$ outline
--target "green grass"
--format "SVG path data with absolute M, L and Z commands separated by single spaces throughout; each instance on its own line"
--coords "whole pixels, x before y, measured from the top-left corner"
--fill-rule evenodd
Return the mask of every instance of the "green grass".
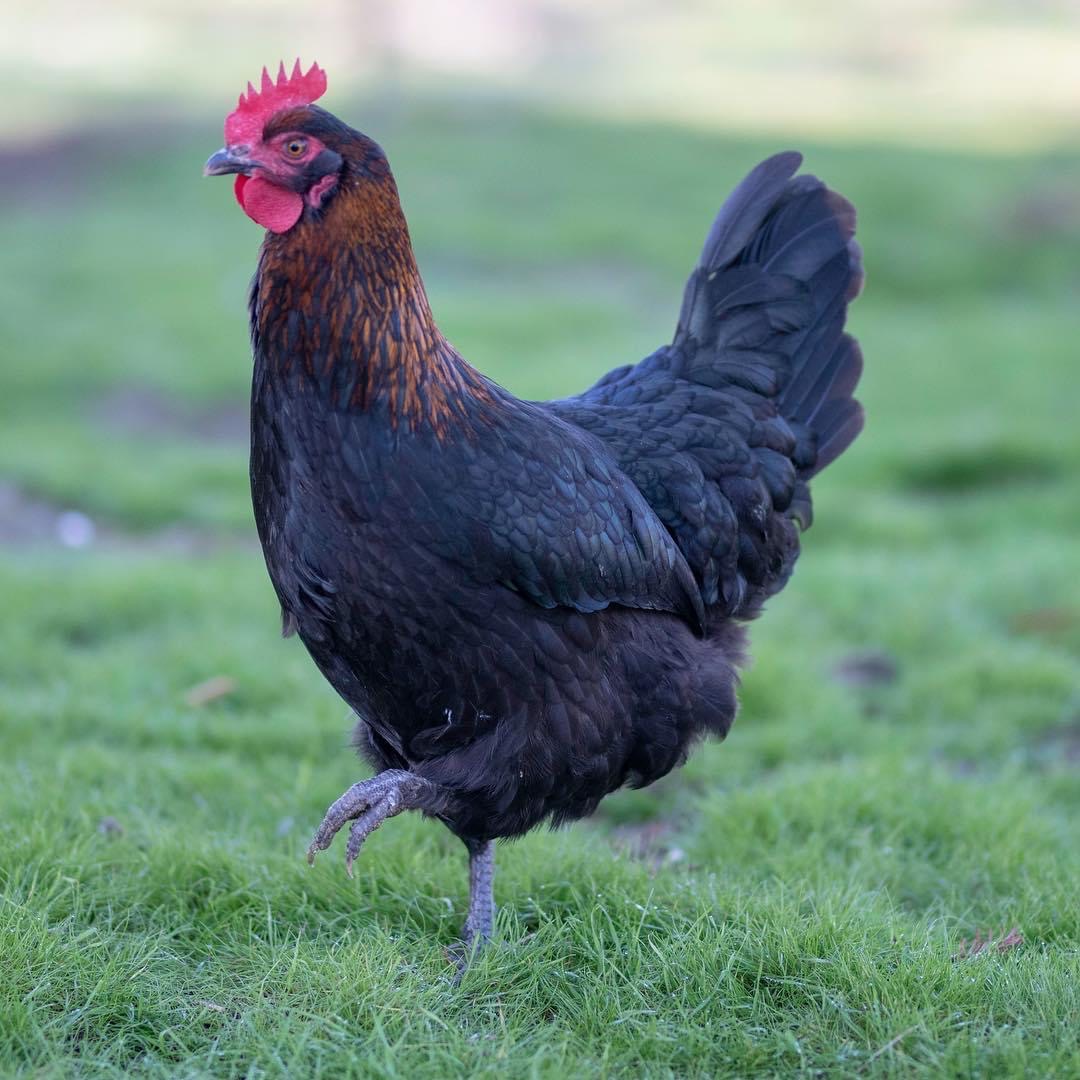
M 1077 210 L 1052 201 L 1078 188 L 1080 157 L 1000 158 L 865 147 L 806 146 L 808 165 L 858 202 L 870 281 L 852 316 L 866 356 L 867 433 L 816 485 L 817 518 L 795 579 L 755 629 L 741 715 L 726 745 L 702 747 L 684 770 L 649 790 L 615 795 L 592 821 L 504 846 L 498 856 L 499 941 L 454 988 L 445 957 L 465 907 L 464 850 L 438 825 L 403 816 L 372 837 L 349 882 L 336 847 L 309 871 L 301 854 L 326 804 L 359 775 L 344 710 L 294 641 L 283 642 L 250 522 L 242 416 L 248 374 L 243 303 L 258 236 L 222 184 L 198 179 L 219 128 L 205 127 L 95 148 L 19 194 L 0 230 L 0 308 L 4 321 L 0 448 L 4 479 L 32 504 L 79 508 L 96 520 L 100 543 L 65 551 L 43 533 L 0 549 L 0 709 L 4 751 L 0 813 L 0 1074 L 45 1076 L 681 1076 L 814 1075 L 1075 1076 L 1080 1070 L 1080 558 Z M 720 197 L 750 164 L 779 145 L 514 114 L 418 108 L 367 122 L 392 155 L 438 316 L 467 357 L 523 395 L 563 394 L 669 336 L 683 279 Z M 836 666 L 870 649 L 894 661 L 895 680 L 859 688 L 837 680 Z M 184 704 L 187 689 L 219 673 L 235 679 L 235 691 L 201 709 Z M 962 941 L 1015 927 L 1023 945 L 964 958 Z

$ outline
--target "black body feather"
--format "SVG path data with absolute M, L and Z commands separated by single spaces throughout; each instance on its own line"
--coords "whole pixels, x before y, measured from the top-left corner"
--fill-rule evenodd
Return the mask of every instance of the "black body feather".
M 461 384 L 448 411 L 424 418 L 425 385 L 418 385 L 418 420 L 403 420 L 405 393 L 371 378 L 363 400 L 333 390 L 410 346 L 402 317 L 385 320 L 393 347 L 368 330 L 368 307 L 386 302 L 379 252 L 334 254 L 342 265 L 318 270 L 320 282 L 348 281 L 346 299 L 310 288 L 299 301 L 312 220 L 267 244 L 252 300 L 256 364 L 252 403 L 252 488 L 260 536 L 288 629 L 296 630 L 327 679 L 358 714 L 357 744 L 377 768 L 405 768 L 453 790 L 445 823 L 469 841 L 520 834 L 548 817 L 556 822 L 589 814 L 604 795 L 626 783 L 648 784 L 682 762 L 696 737 L 726 734 L 736 712 L 736 671 L 743 649 L 742 625 L 789 578 L 810 513 L 809 479 L 852 442 L 862 416 L 852 394 L 862 364 L 857 344 L 843 333 L 844 314 L 862 279 L 850 205 L 810 177 L 791 178 L 801 159 L 784 153 L 755 168 L 722 208 L 689 281 L 673 342 L 637 365 L 615 370 L 580 396 L 547 403 L 523 403 L 477 375 L 436 337 L 441 365 Z M 307 363 L 301 325 L 317 327 L 319 363 Z

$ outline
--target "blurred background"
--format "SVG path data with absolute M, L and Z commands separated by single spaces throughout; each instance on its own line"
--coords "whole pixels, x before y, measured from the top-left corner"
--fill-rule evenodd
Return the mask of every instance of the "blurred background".
M 853 317 L 866 342 L 871 427 L 840 480 L 978 471 L 1023 481 L 1060 467 L 1076 443 L 1077 375 L 1069 357 L 1076 330 L 1080 205 L 1076 148 L 1080 129 L 1080 11 L 1071 0 L 975 0 L 753 4 L 605 0 L 326 2 L 314 13 L 285 1 L 99 3 L 89 16 L 80 3 L 8 3 L 0 52 L 8 74 L 8 119 L 0 136 L 5 340 L 0 461 L 5 488 L 0 537 L 54 541 L 51 510 L 75 506 L 91 517 L 67 538 L 185 525 L 242 529 L 250 519 L 238 459 L 247 381 L 244 298 L 259 236 L 223 189 L 197 175 L 240 88 L 279 58 L 317 58 L 331 74 L 326 105 L 384 143 L 395 168 L 437 314 L 471 360 L 524 395 L 562 394 L 610 366 L 647 353 L 669 335 L 683 278 L 712 214 L 733 181 L 762 155 L 790 145 L 859 205 L 870 284 Z
M 246 471 L 248 354 L 245 297 L 262 233 L 236 206 L 228 183 L 200 177 L 238 94 L 266 63 L 319 60 L 330 76 L 323 105 L 383 143 L 395 171 L 434 311 L 468 360 L 523 396 L 561 396 L 670 339 L 685 277 L 725 193 L 762 156 L 788 147 L 857 206 L 869 280 L 850 317 L 865 354 L 866 433 L 815 485 L 815 519 L 797 575 L 754 632 L 755 662 L 744 683 L 744 712 L 727 746 L 702 750 L 679 777 L 646 792 L 622 793 L 569 835 L 669 862 L 725 868 L 725 881 L 810 880 L 834 859 L 843 888 L 891 890 L 913 921 L 943 912 L 966 932 L 1026 913 L 1028 934 L 1061 926 L 1039 882 L 1080 848 L 1080 551 L 1080 10 L 1074 0 L 760 0 L 754 4 L 698 0 L 403 0 L 301 4 L 279 0 L 6 1 L 0 21 L 6 107 L 0 131 L 0 597 L 0 725 L 7 770 L 0 791 L 0 876 L 26 866 L 111 887 L 117 829 L 143 851 L 167 851 L 171 875 L 228 849 L 242 891 L 270 859 L 277 881 L 292 881 L 309 827 L 358 770 L 345 745 L 348 719 L 295 640 L 283 643 L 251 520 Z M 462 893 L 457 859 L 412 864 L 412 853 L 448 843 L 429 823 L 396 821 L 371 841 L 371 857 L 417 881 L 416 934 L 456 921 L 437 898 Z M 566 840 L 535 835 L 507 855 L 507 890 L 541 895 L 540 867 L 568 859 Z M 371 884 L 387 925 L 399 925 L 405 901 Z M 851 821 L 868 846 L 848 858 Z
M 80 3 L 12 1 L 2 51 L 14 93 L 16 135 L 62 130 L 75 119 L 99 116 L 110 103 L 140 107 L 148 115 L 190 115 L 219 106 L 237 71 L 256 70 L 280 53 L 314 55 L 333 73 L 335 92 L 392 98 L 420 93 L 554 107 L 592 117 L 650 118 L 713 130 L 771 131 L 922 144 L 1030 149 L 1075 134 L 1080 97 L 1077 85 L 1078 13 L 1072 0 L 827 0 L 810 8 L 790 0 L 764 0 L 751 6 L 716 0 L 586 0 L 519 0 L 400 0 L 392 4 L 361 0 L 326 0 L 315 13 L 286 0 L 176 3 L 105 0 L 89 18 Z

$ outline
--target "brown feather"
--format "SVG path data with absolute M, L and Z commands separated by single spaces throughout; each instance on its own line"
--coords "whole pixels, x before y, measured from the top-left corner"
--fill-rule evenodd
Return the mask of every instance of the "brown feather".
M 380 151 L 365 157 L 362 169 L 352 169 L 342 178 L 341 189 L 319 216 L 305 216 L 290 233 L 267 236 L 260 259 L 253 329 L 260 338 L 295 338 L 283 352 L 286 376 L 301 357 L 307 376 L 326 379 L 337 364 L 355 364 L 358 368 L 347 405 L 363 408 L 379 399 L 386 402 L 392 427 L 429 425 L 440 438 L 445 438 L 469 401 L 491 401 L 488 381 L 463 360 L 436 325 L 418 268 L 394 179 Z

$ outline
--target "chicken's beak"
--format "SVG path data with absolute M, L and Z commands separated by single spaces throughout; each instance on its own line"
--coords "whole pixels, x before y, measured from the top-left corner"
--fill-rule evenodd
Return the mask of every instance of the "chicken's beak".
M 214 176 L 247 172 L 254 167 L 256 163 L 248 158 L 242 151 L 248 148 L 230 148 L 226 147 L 216 152 L 209 158 L 204 167 L 204 176 Z

